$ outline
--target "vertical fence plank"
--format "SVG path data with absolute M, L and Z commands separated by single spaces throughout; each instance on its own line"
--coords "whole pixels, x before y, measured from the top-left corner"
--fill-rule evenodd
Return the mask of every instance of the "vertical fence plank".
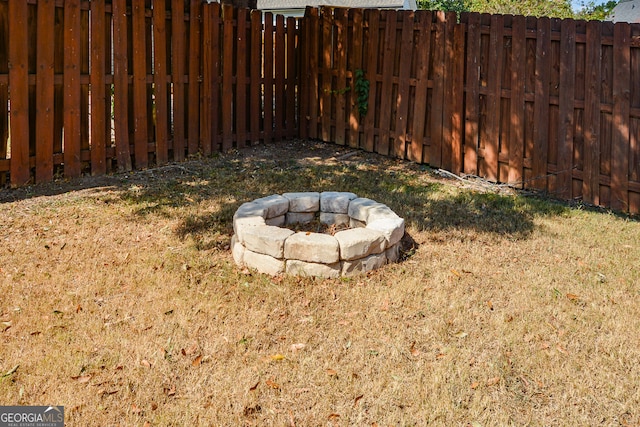
M 128 120 L 128 69 L 127 46 L 127 25 L 126 4 L 126 0 L 113 0 L 113 28 L 114 40 L 113 44 L 114 78 L 114 120 L 116 153 L 118 165 L 118 169 L 122 171 L 128 171 L 132 169 L 129 141 Z
M 198 118 L 202 123 L 198 137 L 193 136 L 193 139 L 199 138 L 199 144 L 202 154 L 206 156 L 211 154 L 215 132 L 217 132 L 217 114 L 213 115 L 214 95 L 213 97 L 214 87 L 218 82 L 218 75 L 219 67 L 216 67 L 219 60 L 219 51 L 218 38 L 214 38 L 214 15 L 219 13 L 219 3 L 205 4 L 202 13 L 202 32 L 203 36 L 202 45 L 202 71 L 203 79 L 200 94 L 200 104 L 199 113 L 202 115 Z M 189 146 L 192 142 L 191 128 L 189 129 Z M 191 74 L 190 76 L 189 90 L 191 88 Z M 192 100 L 191 93 L 188 100 Z M 191 21 L 189 25 L 194 25 Z M 215 101 L 217 105 L 217 97 Z
M 571 197 L 572 189 L 572 175 L 573 147 L 574 130 L 573 125 L 575 88 L 575 57 L 576 25 L 574 20 L 563 20 L 561 26 L 561 58 L 559 76 L 560 81 L 558 137 L 557 174 L 554 184 L 550 191 L 559 197 L 567 199 Z
M 80 0 L 65 0 L 64 7 L 64 74 L 63 79 L 64 87 L 64 177 L 78 177 L 81 172 L 81 146 L 80 113 L 81 94 L 80 87 Z
M 462 20 L 467 19 L 466 51 L 467 49 L 466 66 L 465 125 L 464 152 L 464 164 L 463 171 L 467 174 L 478 175 L 479 121 L 479 79 L 480 81 L 479 69 L 480 65 L 479 60 L 481 42 L 480 33 L 480 14 L 474 13 L 469 14 L 462 14 Z
M 5 185 L 7 177 L 7 172 L 10 168 L 10 160 L 7 160 L 8 148 L 9 124 L 8 93 L 8 81 L 9 67 L 8 54 L 9 46 L 8 42 L 9 26 L 8 11 L 9 5 L 7 1 L 0 3 L 0 75 L 7 77 L 7 81 L 0 83 L 0 185 Z
M 485 162 L 484 174 L 486 178 L 492 181 L 498 181 L 498 154 L 499 138 L 501 89 L 500 80 L 502 73 L 503 28 L 503 16 L 493 15 L 491 18 L 491 31 L 489 45 L 489 56 L 487 106 L 487 127 L 484 154 L 484 164 Z
M 359 148 L 360 128 L 360 123 L 361 119 L 359 111 L 358 94 L 356 88 L 356 79 L 355 75 L 358 71 L 362 71 L 362 62 L 363 48 L 362 44 L 363 36 L 363 10 L 358 8 L 350 11 L 352 23 L 351 40 L 352 38 L 352 51 L 349 56 L 351 61 L 351 80 L 350 88 L 351 86 L 349 117 L 349 134 L 348 143 L 351 148 Z
M 148 166 L 148 136 L 146 106 L 147 106 L 146 81 L 146 44 L 145 21 L 145 0 L 132 0 L 132 24 L 133 58 L 133 99 L 134 153 L 135 167 L 140 169 Z
M 443 124 L 443 110 L 445 86 L 445 69 L 444 65 L 446 40 L 445 23 L 445 16 L 444 12 L 437 12 L 436 15 L 434 49 L 433 56 L 433 80 L 432 101 L 430 119 L 430 144 L 427 162 L 433 167 L 438 168 L 442 166 Z
M 36 90 L 36 163 L 35 178 L 36 182 L 47 182 L 53 180 L 53 142 L 54 76 L 54 34 L 55 2 L 51 0 L 42 0 L 38 2 L 37 19 L 37 42 L 38 46 L 37 55 Z
M 269 144 L 273 139 L 273 79 L 274 58 L 273 60 L 273 40 L 274 36 L 273 19 L 271 12 L 267 12 L 264 16 L 264 48 L 263 52 L 264 58 L 263 76 L 264 84 L 264 128 L 264 141 Z
M 172 145 L 173 151 L 173 160 L 180 161 L 184 159 L 185 147 L 185 83 L 184 83 L 186 51 L 185 46 L 185 35 L 184 0 L 174 0 L 170 2 L 171 6 L 171 34 L 172 38 L 171 45 L 172 52 L 171 71 L 173 98 L 173 141 Z
M 201 30 L 203 9 L 205 6 L 201 0 L 191 0 L 189 11 L 189 36 L 188 65 L 189 81 L 187 90 L 188 98 L 187 125 L 183 125 L 187 132 L 186 150 L 189 155 L 197 154 L 200 146 L 200 134 L 210 121 L 213 126 L 213 118 L 209 116 L 206 120 L 202 120 L 200 109 L 200 89 L 202 82 L 200 81 L 201 71 L 201 59 L 202 55 L 201 51 L 202 41 Z M 206 143 L 201 145 L 211 147 L 212 142 L 209 138 Z M 180 154 L 184 156 L 184 147 L 183 148 Z
M 236 145 L 239 149 L 245 147 L 246 137 L 247 100 L 246 95 L 247 68 L 246 66 L 247 62 L 246 57 L 247 48 L 246 33 L 247 9 L 240 7 L 237 11 L 237 38 L 236 49 L 237 53 L 236 62 L 236 91 L 235 95 L 236 141 Z
M 348 18 L 347 11 L 343 8 L 338 8 L 334 10 L 335 25 L 335 30 L 334 59 L 336 71 L 336 82 L 334 91 L 335 95 L 335 134 L 333 140 L 337 145 L 345 145 L 346 117 L 346 78 L 347 56 L 347 36 Z
M 420 11 L 416 13 L 417 23 L 417 39 L 415 52 L 416 54 L 416 77 L 414 113 L 412 126 L 413 132 L 410 145 L 407 150 L 407 156 L 409 160 L 416 162 L 422 162 L 423 158 L 423 149 L 427 107 L 428 76 L 429 66 L 432 13 L 431 11 Z
M 286 131 L 285 135 L 288 137 L 296 137 L 298 129 L 296 117 L 296 99 L 299 95 L 299 88 L 297 79 L 298 73 L 296 66 L 296 55 L 297 49 L 296 42 L 298 35 L 296 27 L 296 20 L 292 17 L 288 17 L 286 23 L 286 93 L 285 97 Z
M 516 186 L 523 186 L 523 178 L 524 140 L 525 116 L 525 89 L 524 82 L 526 78 L 526 24 L 525 17 L 521 16 L 515 16 L 512 22 L 511 53 L 511 91 L 510 114 L 509 153 L 509 163 L 508 184 Z
M 600 112 L 601 56 L 601 21 L 588 21 L 586 31 L 586 60 L 587 68 L 585 78 L 585 108 L 584 147 L 583 192 L 583 199 L 586 203 L 599 205 L 600 151 Z
M 90 55 L 90 34 L 89 11 L 83 7 L 80 11 L 81 30 L 80 35 L 80 62 L 81 84 L 80 88 L 81 92 L 80 113 L 81 152 L 81 161 L 83 161 L 82 167 L 86 166 L 90 167 L 90 151 L 91 147 L 90 142 L 90 117 Z M 82 6 L 87 5 L 81 2 Z
M 331 9 L 326 7 L 321 7 L 321 14 L 322 38 L 322 56 L 321 77 L 322 77 L 320 110 L 321 126 L 320 138 L 327 143 L 331 138 L 331 130 L 332 98 L 331 94 L 332 88 L 332 51 L 333 47 L 332 38 L 332 29 L 333 23 Z
M 275 74 L 274 85 L 275 89 L 274 106 L 275 109 L 274 130 L 275 137 L 278 142 L 285 134 L 285 104 L 286 96 L 285 98 L 286 58 L 285 32 L 286 33 L 284 15 L 276 15 L 275 42 Z
M 533 139 L 534 143 L 532 163 L 532 180 L 529 186 L 537 189 L 546 190 L 546 182 L 548 151 L 549 123 L 549 93 L 550 71 L 551 43 L 551 28 L 549 18 L 544 17 L 538 19 L 537 23 L 536 48 L 536 65 L 535 72 L 536 78 L 535 85 L 534 120 Z
M 319 33 L 319 26 L 318 9 L 314 7 L 307 7 L 305 17 L 306 26 L 308 29 L 305 43 L 308 53 L 307 58 L 300 59 L 307 64 L 307 74 L 303 79 L 302 83 L 310 85 L 308 92 L 309 96 L 306 105 L 302 105 L 306 110 L 306 115 L 301 118 L 306 119 L 308 123 L 308 137 L 315 139 L 318 135 L 318 118 L 319 90 L 319 72 L 318 65 L 320 40 Z
M 11 95 L 10 124 L 11 158 L 10 169 L 12 186 L 18 186 L 26 184 L 30 179 L 29 156 L 29 134 L 30 130 L 29 121 L 28 74 L 28 16 L 27 3 L 22 0 L 9 0 L 9 32 L 11 39 L 9 46 L 9 91 Z
M 383 61 L 384 67 L 382 71 L 382 83 L 380 97 L 380 121 L 379 125 L 380 131 L 378 143 L 375 150 L 378 154 L 389 155 L 389 148 L 391 120 L 391 109 L 393 105 L 392 93 L 394 76 L 394 63 L 396 51 L 396 38 L 397 12 L 394 10 L 384 10 L 382 13 L 385 18 L 385 29 L 384 52 Z
M 167 163 L 168 159 L 168 127 L 169 117 L 167 87 L 167 59 L 166 54 L 167 50 L 166 41 L 166 5 L 164 1 L 153 1 L 153 23 L 154 71 L 155 118 L 156 152 L 157 163 L 160 165 Z
M 295 60 L 298 71 L 297 76 L 299 80 L 298 96 L 296 98 L 298 110 L 297 109 L 298 119 L 298 137 L 302 139 L 308 139 L 309 131 L 309 111 L 310 87 L 309 80 L 310 76 L 309 67 L 309 54 L 310 26 L 309 11 L 313 8 L 310 6 L 306 6 L 303 18 L 298 21 L 299 36 L 298 43 L 298 54 L 295 55 Z
M 368 41 L 367 45 L 368 59 L 366 77 L 370 83 L 368 105 L 367 113 L 364 120 L 364 141 L 363 148 L 371 153 L 374 149 L 375 134 L 374 130 L 376 124 L 375 119 L 377 107 L 377 101 L 378 64 L 379 34 L 380 10 L 376 9 L 372 9 L 366 11 L 365 19 L 368 23 Z
M 233 5 L 222 5 L 223 28 L 222 75 L 222 98 L 221 96 L 222 105 L 221 109 L 222 113 L 222 150 L 226 151 L 233 147 L 233 74 L 234 52 L 234 10 Z
M 630 126 L 630 89 L 631 85 L 630 40 L 630 26 L 625 23 L 618 23 L 614 25 L 613 92 L 613 125 L 614 131 L 612 143 L 611 188 L 611 208 L 618 210 L 628 210 L 629 204 L 628 185 Z
M 90 6 L 91 32 L 91 72 L 90 77 L 91 93 L 91 175 L 101 175 L 106 173 L 107 120 L 105 75 L 106 67 L 105 61 L 106 51 L 106 19 L 104 2 L 91 2 Z
M 451 171 L 457 174 L 461 173 L 463 169 L 463 138 L 464 132 L 462 123 L 464 115 L 464 32 L 463 26 L 455 25 L 456 18 L 453 14 L 448 18 L 453 28 L 453 35 L 452 51 L 449 56 L 449 61 L 453 71 L 449 80 L 449 85 L 451 88 L 450 97 L 451 107 L 446 111 L 450 121 L 449 130 L 450 128 L 451 154 Z
M 262 61 L 262 13 L 258 10 L 251 10 L 251 29 L 250 52 L 250 93 L 249 97 L 250 107 L 250 133 L 251 131 L 250 141 L 252 145 L 258 143 L 260 139 L 261 110 L 260 106 L 262 95 L 261 73 Z
M 406 158 L 408 118 L 410 91 L 410 85 L 411 61 L 405 59 L 400 57 L 398 84 L 398 89 L 395 108 L 396 112 L 395 135 L 394 135 L 392 152 L 395 157 L 402 159 Z M 406 54 L 410 52 L 413 57 L 414 54 L 413 38 L 414 28 L 414 15 L 413 11 L 401 11 L 402 22 L 400 51 Z

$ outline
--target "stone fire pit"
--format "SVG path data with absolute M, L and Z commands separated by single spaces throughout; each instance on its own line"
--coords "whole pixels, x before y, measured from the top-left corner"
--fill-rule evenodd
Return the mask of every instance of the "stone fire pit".
M 295 275 L 333 278 L 358 274 L 376 269 L 389 262 L 396 262 L 399 257 L 399 244 L 404 234 L 404 220 L 384 204 L 365 198 L 359 198 L 354 193 L 326 191 L 321 193 L 313 192 L 287 193 L 260 198 L 241 205 L 236 212 L 233 219 L 234 234 L 231 240 L 231 248 L 236 265 L 255 269 L 263 273 L 274 275 L 285 273 Z M 309 223 L 316 220 L 325 225 L 337 228 L 349 228 L 331 234 L 303 231 L 296 232 L 285 227 L 297 224 Z

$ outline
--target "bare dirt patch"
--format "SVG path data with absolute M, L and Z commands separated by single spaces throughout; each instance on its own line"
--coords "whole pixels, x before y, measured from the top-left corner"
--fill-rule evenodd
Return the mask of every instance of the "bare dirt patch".
M 640 421 L 640 397 L 635 379 L 640 376 L 640 222 L 610 213 L 576 208 L 498 188 L 439 177 L 428 168 L 328 144 L 292 140 L 143 171 L 0 192 L 0 402 L 6 405 L 64 404 L 69 426 L 138 425 L 570 425 L 637 425 Z M 237 269 L 228 250 L 233 214 L 240 204 L 273 193 L 326 190 L 347 191 L 384 203 L 405 219 L 413 244 L 407 247 L 406 259 L 362 277 L 327 280 L 267 276 Z

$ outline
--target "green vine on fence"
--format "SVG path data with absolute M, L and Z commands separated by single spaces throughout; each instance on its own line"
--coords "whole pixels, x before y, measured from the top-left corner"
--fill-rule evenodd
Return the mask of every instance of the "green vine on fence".
M 365 116 L 368 110 L 368 105 L 370 86 L 370 82 L 364 78 L 364 71 L 361 69 L 357 69 L 354 74 L 355 80 L 355 87 L 356 99 L 359 113 L 361 117 Z
M 361 69 L 356 69 L 354 73 L 354 89 L 356 96 L 356 101 L 359 113 L 361 117 L 365 116 L 368 110 L 368 105 L 370 86 L 370 82 L 364 78 L 364 71 Z M 352 90 L 352 86 L 348 86 L 338 90 L 329 90 L 327 92 L 333 95 L 342 95 Z

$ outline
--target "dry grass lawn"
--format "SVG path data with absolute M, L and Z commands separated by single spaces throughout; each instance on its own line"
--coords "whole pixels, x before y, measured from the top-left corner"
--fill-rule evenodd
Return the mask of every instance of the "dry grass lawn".
M 64 405 L 68 426 L 267 426 L 353 426 L 640 425 L 640 223 L 630 217 L 547 201 L 497 188 L 438 177 L 426 167 L 314 142 L 291 141 L 138 172 L 0 192 L 0 398 L 2 405 Z M 268 194 L 319 190 L 351 191 L 384 203 L 406 219 L 408 233 L 415 243 L 401 263 L 387 266 L 368 275 L 338 280 L 267 276 L 236 268 L 228 249 L 233 211 L 242 203 Z

